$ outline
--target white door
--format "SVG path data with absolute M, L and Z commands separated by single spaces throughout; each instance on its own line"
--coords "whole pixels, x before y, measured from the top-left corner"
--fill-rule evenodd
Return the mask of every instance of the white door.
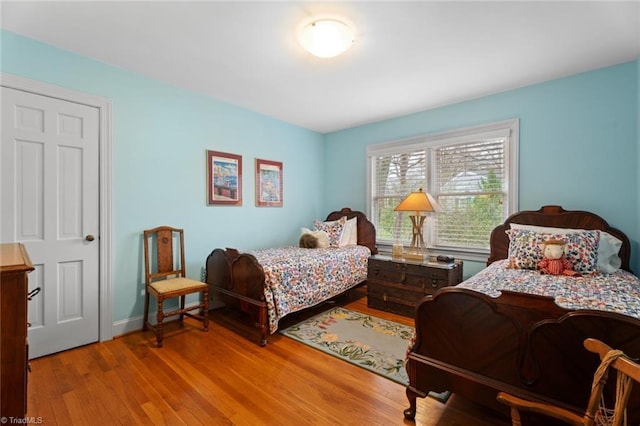
M 99 112 L 97 108 L 18 90 L 2 87 L 1 98 L 2 135 L 0 154 L 1 181 L 0 186 L 0 242 L 23 242 L 36 269 L 29 276 L 29 290 L 40 287 L 42 291 L 29 302 L 29 333 L 30 357 L 34 358 L 97 341 L 99 336 Z

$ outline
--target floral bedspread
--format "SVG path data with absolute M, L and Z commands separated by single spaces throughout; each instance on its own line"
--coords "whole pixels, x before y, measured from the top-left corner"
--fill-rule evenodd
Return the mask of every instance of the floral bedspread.
M 493 297 L 499 297 L 501 289 L 554 297 L 557 304 L 562 307 L 569 309 L 587 309 L 616 312 L 640 319 L 640 279 L 629 272 L 620 270 L 612 274 L 593 274 L 575 277 L 545 275 L 536 270 L 512 269 L 507 268 L 508 260 L 501 260 L 492 264 L 477 274 L 457 286 L 467 288 L 489 295 Z
M 311 249 L 289 246 L 290 247 L 274 248 L 251 251 L 262 266 L 265 274 L 265 298 L 268 312 L 270 333 L 277 331 L 279 320 L 288 314 L 315 305 L 343 292 L 366 280 L 368 259 L 371 254 L 369 248 L 362 246 L 349 246 L 337 248 L 323 248 Z

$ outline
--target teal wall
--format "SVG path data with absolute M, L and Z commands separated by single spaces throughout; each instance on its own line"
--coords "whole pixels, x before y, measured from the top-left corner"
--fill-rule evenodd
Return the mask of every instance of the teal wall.
M 632 269 L 637 272 L 640 267 L 640 232 L 638 220 L 640 179 L 638 170 L 640 141 L 638 120 L 639 104 L 639 60 L 627 63 L 452 105 L 332 133 L 325 136 L 325 206 L 349 205 L 366 210 L 366 149 L 368 145 L 513 118 L 520 118 L 519 209 L 536 209 L 545 204 L 558 204 L 567 209 L 593 211 L 627 234 L 632 241 Z M 476 272 L 482 265 L 468 262 L 465 266 L 465 277 Z
M 185 228 L 188 276 L 199 279 L 207 255 L 215 247 L 236 247 L 240 250 L 297 243 L 300 226 L 311 226 L 313 219 L 327 217 L 319 194 L 323 193 L 323 138 L 320 134 L 169 85 L 7 32 L 1 31 L 1 71 L 110 99 L 113 107 L 113 320 L 117 321 L 141 315 L 143 280 L 141 230 L 165 224 Z M 243 207 L 206 206 L 206 149 L 243 155 Z M 284 203 L 283 208 L 255 207 L 254 178 L 255 158 L 283 161 Z
M 520 209 L 536 209 L 545 204 L 559 204 L 568 209 L 582 209 L 597 212 L 632 238 L 633 270 L 640 270 L 639 229 L 640 147 L 640 60 L 478 99 L 324 135 L 284 123 L 280 121 L 1 30 L 0 71 L 108 98 L 113 102 L 113 321 L 136 317 L 142 314 L 142 253 L 140 232 L 163 223 L 186 228 L 188 275 L 198 279 L 206 257 L 214 247 L 231 246 L 242 250 L 295 243 L 300 228 L 342 206 L 366 210 L 365 149 L 371 144 L 513 118 L 520 118 Z M 242 154 L 244 165 L 244 205 L 240 207 L 207 206 L 205 200 L 205 153 L 206 149 Z M 256 208 L 254 202 L 254 158 L 282 161 L 284 165 L 284 208 Z M 465 263 L 465 277 L 482 268 L 481 263 Z

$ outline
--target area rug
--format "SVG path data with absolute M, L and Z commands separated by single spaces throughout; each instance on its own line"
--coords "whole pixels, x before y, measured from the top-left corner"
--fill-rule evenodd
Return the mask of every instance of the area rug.
M 283 330 L 281 334 L 353 364 L 378 374 L 391 380 L 406 386 L 408 382 L 408 377 L 404 366 L 405 354 L 410 340 L 414 332 L 413 327 L 378 318 L 339 307 L 331 309 Z M 428 395 L 445 403 L 450 395 L 449 392 L 437 393 L 433 392 Z

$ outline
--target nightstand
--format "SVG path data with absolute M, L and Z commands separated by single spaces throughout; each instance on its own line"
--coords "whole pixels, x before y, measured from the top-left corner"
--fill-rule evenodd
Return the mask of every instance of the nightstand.
M 452 263 L 437 262 L 434 257 L 421 261 L 417 261 L 381 255 L 373 255 L 368 260 L 367 291 L 367 303 L 368 307 L 387 311 L 413 318 L 415 307 L 424 296 L 432 294 L 440 288 L 459 284 L 462 280 L 463 262 L 457 260 Z

